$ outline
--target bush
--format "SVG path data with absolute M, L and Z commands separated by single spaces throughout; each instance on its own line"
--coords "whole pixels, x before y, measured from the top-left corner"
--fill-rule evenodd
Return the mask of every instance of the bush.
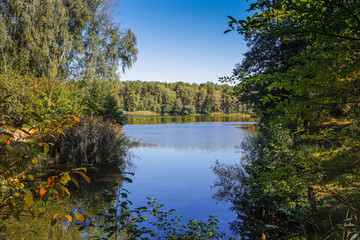
M 124 157 L 126 156 L 129 145 L 125 135 L 122 130 L 121 126 L 112 123 L 108 121 L 104 121 L 96 117 L 88 117 L 75 124 L 72 128 L 67 129 L 63 135 L 59 134 L 53 142 L 53 146 L 51 150 L 51 154 L 56 160 L 56 164 L 71 164 L 75 166 L 79 166 L 87 164 L 91 164 L 97 166 L 101 166 L 110 164 L 117 165 L 122 165 L 124 162 Z

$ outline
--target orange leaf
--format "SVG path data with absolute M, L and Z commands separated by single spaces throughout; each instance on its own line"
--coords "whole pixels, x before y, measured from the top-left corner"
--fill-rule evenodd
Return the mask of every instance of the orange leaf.
M 71 223 L 73 219 L 71 215 L 65 215 L 65 216 L 68 220 L 70 223 Z
M 8 141 L 7 139 L 6 144 L 10 145 L 10 143 L 11 143 L 9 139 Z
M 53 215 L 53 219 L 56 219 L 59 214 L 58 213 Z
M 49 177 L 47 180 L 50 187 L 53 187 L 54 185 L 54 181 L 56 177 L 57 179 L 57 176 L 51 176 L 53 177 Z
M 40 189 L 40 196 L 41 196 L 45 195 L 48 190 L 43 187 Z

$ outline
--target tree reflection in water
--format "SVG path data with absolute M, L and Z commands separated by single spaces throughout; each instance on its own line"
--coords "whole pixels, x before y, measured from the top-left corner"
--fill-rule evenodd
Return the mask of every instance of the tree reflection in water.
M 230 208 L 236 216 L 236 220 L 230 223 L 230 228 L 233 234 L 238 235 L 243 239 L 264 239 L 264 235 L 268 239 L 289 239 L 289 234 L 286 229 L 291 229 L 295 232 L 301 232 L 303 227 L 301 223 L 287 219 L 288 215 L 293 213 L 287 213 L 279 211 L 282 204 L 287 203 L 285 199 L 278 195 L 268 195 L 264 196 L 260 183 L 256 181 L 258 175 L 257 168 L 249 164 L 252 160 L 259 158 L 258 152 L 253 149 L 256 148 L 256 137 L 245 140 L 241 147 L 243 153 L 242 162 L 235 164 L 221 164 L 218 161 L 212 169 L 217 178 L 213 186 L 216 192 L 213 196 L 215 200 L 230 202 L 232 206 Z M 292 215 L 301 214 L 307 214 L 305 213 L 296 213 Z

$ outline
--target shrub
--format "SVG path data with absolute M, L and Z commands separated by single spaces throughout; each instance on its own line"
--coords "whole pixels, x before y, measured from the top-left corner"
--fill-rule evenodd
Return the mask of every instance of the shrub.
M 73 128 L 66 129 L 65 134 L 59 134 L 53 142 L 53 146 L 51 150 L 51 154 L 55 159 L 57 164 L 71 164 L 77 166 L 89 164 L 100 166 L 111 164 L 116 165 L 122 165 L 128 149 L 129 145 L 120 125 L 112 123 L 108 121 L 104 121 L 97 117 L 88 117 L 73 125 Z

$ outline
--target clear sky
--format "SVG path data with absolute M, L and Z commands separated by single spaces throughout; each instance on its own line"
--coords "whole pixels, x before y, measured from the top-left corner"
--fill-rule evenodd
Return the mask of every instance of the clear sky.
M 133 67 L 124 74 L 121 74 L 121 80 L 136 80 L 149 81 L 172 82 L 180 81 L 193 83 L 218 82 L 218 77 L 231 75 L 234 65 L 240 62 L 247 48 L 242 36 L 234 32 L 223 34 L 227 27 L 228 21 L 227 14 L 236 18 L 244 18 L 249 14 L 245 11 L 251 3 L 244 0 L 117 0 L 117 13 L 114 20 L 120 23 L 123 28 L 129 28 L 137 35 L 139 52 L 137 61 Z

